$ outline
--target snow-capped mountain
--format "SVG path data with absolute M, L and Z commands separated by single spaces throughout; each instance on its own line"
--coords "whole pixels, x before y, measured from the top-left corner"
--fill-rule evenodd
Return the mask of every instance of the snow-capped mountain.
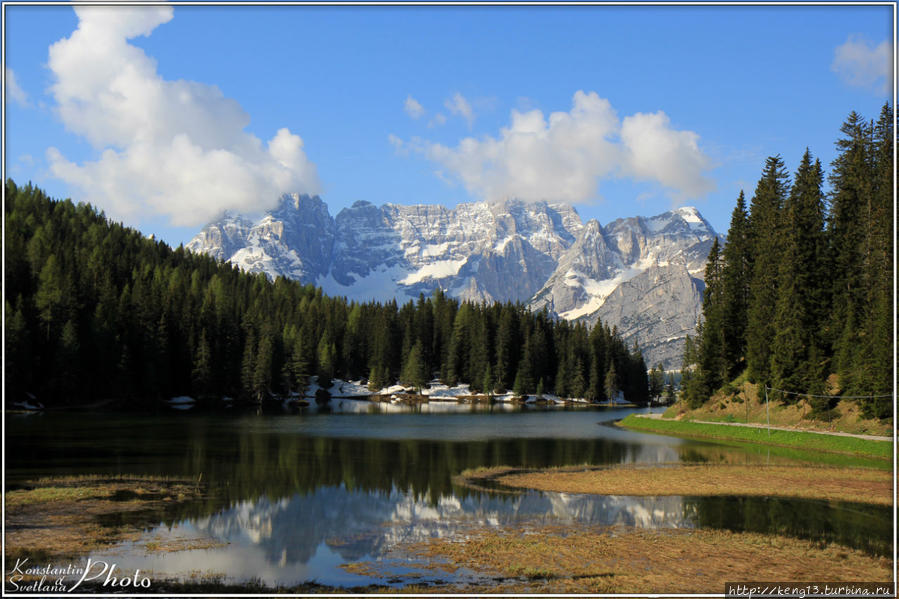
M 534 310 L 546 306 L 554 313 L 568 320 L 582 319 L 592 324 L 598 319 L 618 328 L 619 334 L 628 342 L 637 341 L 649 365 L 661 363 L 667 368 L 679 367 L 685 336 L 694 332 L 701 312 L 703 281 L 706 259 L 716 234 L 695 208 L 683 207 L 650 218 L 638 217 L 617 220 L 602 228 L 595 219 L 588 222 L 575 242 L 561 258 L 555 271 L 528 304 Z
M 436 205 L 375 205 L 361 200 L 332 217 L 325 203 L 318 197 L 284 195 L 278 207 L 256 220 L 231 213 L 208 225 L 187 244 L 188 249 L 234 263 L 248 271 L 286 277 L 321 286 L 326 293 L 361 300 L 407 300 L 431 293 L 437 286 L 458 299 L 481 301 L 522 301 L 534 309 L 546 309 L 565 319 L 601 320 L 617 327 L 624 338 L 638 341 L 649 365 L 661 362 L 668 368 L 678 368 L 684 336 L 694 331 L 700 311 L 704 263 L 716 233 L 695 208 L 680 208 L 651 218 L 637 217 L 617 220 L 604 227 L 594 219 L 584 224 L 574 208 L 562 203 L 507 201 L 499 203 L 464 203 L 452 209 Z

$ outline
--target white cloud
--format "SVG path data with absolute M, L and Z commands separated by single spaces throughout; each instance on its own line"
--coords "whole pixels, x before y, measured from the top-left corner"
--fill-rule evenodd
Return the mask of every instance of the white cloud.
M 410 95 L 405 99 L 404 108 L 405 112 L 413 119 L 418 119 L 424 115 L 425 110 L 421 104 Z
M 445 115 L 441 113 L 437 113 L 428 123 L 428 127 L 435 127 L 444 125 L 446 123 L 447 119 Z
M 621 130 L 621 139 L 624 150 L 622 172 L 638 179 L 653 180 L 685 197 L 698 197 L 712 190 L 713 184 L 702 175 L 710 166 L 710 161 L 698 148 L 698 135 L 690 131 L 677 131 L 670 128 L 670 119 L 662 111 L 651 114 L 638 113 L 623 119 Z
M 596 198 L 598 181 L 606 177 L 623 176 L 656 182 L 669 189 L 678 200 L 699 196 L 712 189 L 714 184 L 702 174 L 709 166 L 709 160 L 698 147 L 698 137 L 694 132 L 671 130 L 668 117 L 663 113 L 632 115 L 620 122 L 610 103 L 593 92 L 577 91 L 573 97 L 573 106 L 569 112 L 554 112 L 547 117 L 539 110 L 511 111 L 511 123 L 500 130 L 498 137 L 464 138 L 454 147 L 415 138 L 405 146 L 423 155 L 461 182 L 472 195 L 494 201 L 512 197 L 530 201 L 551 200 L 579 203 Z
M 835 49 L 834 58 L 831 68 L 848 85 L 871 89 L 879 93 L 887 93 L 894 86 L 891 75 L 893 54 L 890 42 L 884 41 L 877 46 L 862 37 L 857 35 L 850 35 L 846 42 Z
M 202 224 L 224 210 L 251 212 L 272 206 L 282 192 L 317 192 L 319 185 L 315 166 L 306 157 L 301 138 L 283 127 L 266 143 L 244 130 L 251 120 L 236 101 L 225 97 L 216 86 L 185 80 L 166 81 L 157 73 L 156 62 L 141 49 L 128 43 L 129 38 L 148 34 L 174 16 L 170 6 L 136 8 L 81 6 L 74 9 L 80 21 L 76 32 L 50 46 L 48 65 L 56 79 L 50 90 L 57 103 L 56 109 L 67 129 L 86 138 L 101 154 L 96 161 L 77 164 L 68 160 L 54 147 L 46 152 L 53 175 L 82 190 L 82 199 L 95 203 L 116 218 L 168 215 L 174 225 L 191 226 Z
M 407 145 L 403 140 L 391 132 L 388 136 L 388 141 L 394 148 L 395 152 L 399 155 L 403 156 L 407 156 L 409 152 Z
M 28 106 L 29 104 L 28 97 L 24 90 L 19 86 L 12 68 L 5 67 L 5 85 L 6 97 L 16 103 L 23 106 Z
M 444 104 L 447 109 L 451 114 L 460 116 L 466 120 L 470 129 L 473 124 L 474 118 L 474 114 L 471 105 L 466 98 L 457 92 L 451 98 L 446 100 Z

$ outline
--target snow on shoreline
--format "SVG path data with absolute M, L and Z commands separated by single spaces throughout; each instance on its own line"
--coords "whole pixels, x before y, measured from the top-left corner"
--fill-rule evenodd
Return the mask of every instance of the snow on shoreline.
M 384 387 L 372 392 L 362 380 L 348 381 L 333 378 L 327 388 L 321 387 L 317 376 L 311 376 L 305 390 L 301 392 L 295 391 L 284 397 L 272 396 L 272 400 L 281 400 L 285 405 L 300 400 L 304 407 L 314 399 L 321 400 L 319 391 L 326 392 L 332 405 L 341 402 L 344 410 L 361 412 L 374 404 L 386 405 L 401 404 L 433 405 L 428 411 L 451 410 L 453 405 L 475 403 L 488 404 L 485 394 L 472 391 L 468 384 L 448 386 L 435 379 L 430 382 L 429 386 L 420 390 L 421 398 L 416 399 L 420 391 L 411 387 L 397 384 Z M 539 397 L 533 393 L 521 398 L 508 390 L 501 394 L 492 394 L 489 403 L 511 409 L 517 404 L 553 406 L 572 405 L 592 405 L 586 398 L 562 398 L 546 392 Z M 196 399 L 188 396 L 177 396 L 164 401 L 171 409 L 186 410 L 194 408 L 198 403 Z M 43 409 L 26 402 L 20 402 L 16 407 L 27 410 Z M 229 408 L 234 400 L 230 397 L 224 397 L 220 400 Z M 611 405 L 629 405 L 623 398 L 619 397 Z M 372 401 L 376 395 L 381 401 Z
M 405 394 L 417 394 L 417 390 L 407 386 L 397 384 L 384 387 L 372 392 L 362 380 L 348 381 L 334 379 L 327 391 L 332 398 L 366 400 L 375 395 L 391 398 L 391 401 L 398 402 L 403 400 L 399 396 Z M 465 402 L 475 396 L 483 397 L 483 393 L 473 392 L 468 384 L 461 384 L 450 387 L 435 379 L 430 382 L 428 387 L 421 389 L 421 393 L 430 403 L 456 403 Z M 501 394 L 494 394 L 492 398 L 495 403 L 518 403 L 533 404 L 540 402 L 552 405 L 573 404 L 590 405 L 590 401 L 584 398 L 561 398 L 555 394 L 545 393 L 538 397 L 532 393 L 523 399 L 518 398 L 511 391 Z M 314 397 L 321 387 L 318 382 L 318 377 L 312 376 L 305 392 L 305 397 Z M 618 398 L 613 404 L 628 404 L 625 400 Z

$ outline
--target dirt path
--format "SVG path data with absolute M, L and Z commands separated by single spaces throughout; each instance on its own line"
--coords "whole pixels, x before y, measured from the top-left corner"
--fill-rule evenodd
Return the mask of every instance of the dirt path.
M 839 432 L 823 431 L 811 429 L 801 429 L 785 427 L 771 426 L 770 430 L 778 430 L 790 432 L 807 432 L 827 435 L 851 437 L 862 439 L 878 441 L 892 441 L 893 437 Z M 710 424 L 745 427 L 760 428 L 768 428 L 766 424 L 750 423 L 721 422 L 698 420 L 691 420 L 687 422 L 706 424 Z M 662 419 L 662 413 L 654 413 L 650 414 L 634 414 L 634 416 L 642 418 L 648 418 L 657 420 Z

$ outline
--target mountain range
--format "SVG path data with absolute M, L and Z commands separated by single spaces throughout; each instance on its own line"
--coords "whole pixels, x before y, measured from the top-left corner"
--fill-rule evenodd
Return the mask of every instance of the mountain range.
M 281 196 L 279 205 L 259 218 L 227 213 L 204 227 L 186 247 L 234 264 L 247 271 L 290 278 L 322 287 L 325 293 L 360 301 L 397 299 L 401 303 L 431 293 L 438 287 L 459 300 L 524 302 L 533 310 L 547 309 L 553 316 L 592 324 L 601 319 L 629 342 L 637 341 L 649 366 L 661 363 L 667 369 L 679 369 L 685 336 L 694 332 L 700 316 L 705 262 L 716 233 L 695 208 L 683 207 L 655 216 L 618 219 L 604 226 L 592 219 L 584 223 L 575 209 L 563 203 L 517 201 L 465 203 L 449 208 L 438 205 L 376 205 L 361 200 L 333 216 L 320 197 L 295 194 Z

